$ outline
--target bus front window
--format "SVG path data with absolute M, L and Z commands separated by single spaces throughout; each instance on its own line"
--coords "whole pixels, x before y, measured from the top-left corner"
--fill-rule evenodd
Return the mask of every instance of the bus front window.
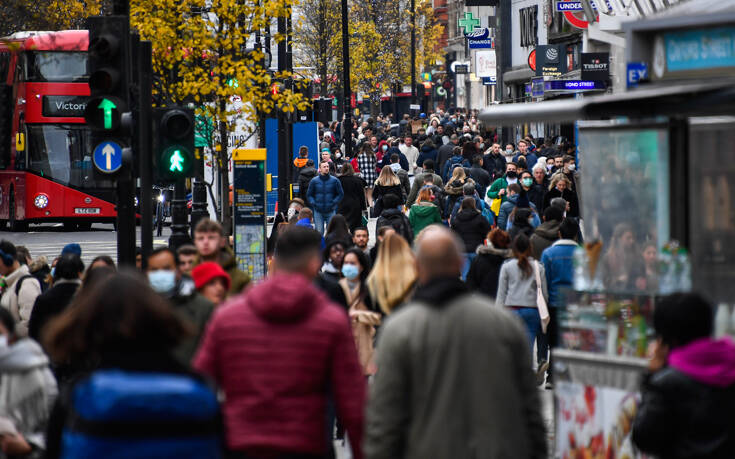
M 87 69 L 87 52 L 49 51 L 34 51 L 26 53 L 26 81 L 35 82 L 85 82 L 88 80 Z
M 61 184 L 77 188 L 90 188 L 102 186 L 102 183 L 95 182 L 92 169 L 91 158 L 88 153 L 90 149 L 89 144 L 89 131 L 78 126 L 68 125 L 35 125 L 27 124 L 28 137 L 27 141 L 29 165 L 28 170 L 32 172 Z

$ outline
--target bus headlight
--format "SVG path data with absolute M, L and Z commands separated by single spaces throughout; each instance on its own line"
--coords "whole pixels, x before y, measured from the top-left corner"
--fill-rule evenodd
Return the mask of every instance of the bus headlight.
M 47 207 L 49 200 L 48 196 L 45 194 L 37 194 L 34 199 L 34 203 L 35 207 L 39 209 L 43 209 Z

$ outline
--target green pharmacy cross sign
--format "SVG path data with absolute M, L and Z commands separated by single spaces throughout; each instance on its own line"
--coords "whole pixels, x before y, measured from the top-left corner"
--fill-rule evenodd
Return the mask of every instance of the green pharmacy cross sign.
M 458 28 L 464 29 L 464 35 L 471 33 L 475 28 L 480 26 L 480 19 L 474 18 L 472 12 L 465 12 L 464 17 L 458 20 Z

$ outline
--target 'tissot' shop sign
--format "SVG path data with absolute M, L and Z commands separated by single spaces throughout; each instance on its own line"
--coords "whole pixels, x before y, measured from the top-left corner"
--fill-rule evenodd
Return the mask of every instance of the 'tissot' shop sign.
M 735 73 L 735 27 L 721 27 L 710 29 L 698 29 L 685 31 L 667 32 L 658 35 L 654 41 L 653 58 L 653 75 L 657 80 L 668 76 L 677 77 L 684 73 L 689 75 Z

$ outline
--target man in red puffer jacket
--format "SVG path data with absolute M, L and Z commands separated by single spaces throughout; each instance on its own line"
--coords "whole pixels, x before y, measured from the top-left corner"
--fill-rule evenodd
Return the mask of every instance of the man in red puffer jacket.
M 213 378 L 225 392 L 224 415 L 227 445 L 230 451 L 252 459 L 283 457 L 325 457 L 331 445 L 331 426 L 326 426 L 328 400 L 331 395 L 335 402 L 337 415 L 348 434 L 354 458 L 362 459 L 363 413 L 366 389 L 348 319 L 344 310 L 333 303 L 311 283 L 321 267 L 321 236 L 313 229 L 296 226 L 280 235 L 275 250 L 272 276 L 219 308 L 214 314 L 193 363 L 194 368 Z

